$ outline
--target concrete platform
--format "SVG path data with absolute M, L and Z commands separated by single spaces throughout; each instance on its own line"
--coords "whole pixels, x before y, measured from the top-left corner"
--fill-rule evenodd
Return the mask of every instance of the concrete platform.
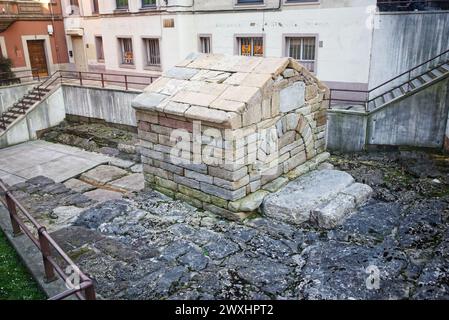
M 108 164 L 112 158 L 99 154 L 85 151 L 77 148 L 64 145 L 50 143 L 42 140 L 36 141 L 32 141 L 6 148 L 0 150 L 0 178 L 8 184 L 13 185 L 34 177 L 42 175 L 52 179 L 57 182 L 63 182 L 67 180 L 102 164 Z

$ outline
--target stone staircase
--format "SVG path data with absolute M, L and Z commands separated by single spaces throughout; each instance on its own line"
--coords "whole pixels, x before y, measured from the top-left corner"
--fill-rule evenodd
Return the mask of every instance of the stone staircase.
M 35 87 L 31 90 L 15 103 L 6 111 L 0 115 L 0 133 L 8 128 L 14 121 L 22 116 L 33 106 L 40 101 L 50 92 L 51 88 L 45 88 Z
M 380 108 L 394 101 L 402 98 L 407 95 L 409 95 L 424 88 L 433 83 L 437 82 L 446 77 L 449 76 L 449 60 L 447 61 L 429 69 L 429 70 L 409 80 L 404 83 L 389 90 L 388 91 L 373 98 L 368 101 L 368 111 L 372 111 L 376 109 Z

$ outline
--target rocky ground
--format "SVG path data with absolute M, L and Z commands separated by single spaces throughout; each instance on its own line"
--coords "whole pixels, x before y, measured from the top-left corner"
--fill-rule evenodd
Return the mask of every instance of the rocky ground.
M 41 138 L 47 141 L 57 143 L 78 147 L 88 151 L 97 152 L 116 157 L 129 161 L 140 162 L 140 157 L 137 153 L 136 146 L 138 141 L 136 132 L 127 127 L 114 127 L 109 124 L 101 123 L 72 122 L 64 121 L 59 125 L 51 128 L 42 133 Z
M 324 231 L 305 224 L 300 227 L 258 216 L 239 223 L 226 221 L 206 212 L 199 211 L 179 201 L 174 201 L 154 191 L 145 191 L 96 205 L 85 198 L 76 200 L 80 194 L 72 190 L 58 195 L 58 188 L 48 181 L 45 189 L 32 187 L 36 180 L 21 185 L 15 192 L 33 195 L 26 205 L 36 212 L 52 213 L 56 205 L 73 205 L 87 208 L 65 227 L 54 232 L 53 236 L 84 271 L 95 279 L 97 292 L 101 298 L 138 299 L 417 299 L 449 298 L 449 223 L 448 219 L 449 183 L 449 157 L 421 152 L 401 152 L 332 156 L 331 161 L 338 169 L 350 172 L 357 181 L 370 185 L 374 190 L 374 197 L 336 229 Z M 41 202 L 41 197 L 46 197 L 46 203 Z

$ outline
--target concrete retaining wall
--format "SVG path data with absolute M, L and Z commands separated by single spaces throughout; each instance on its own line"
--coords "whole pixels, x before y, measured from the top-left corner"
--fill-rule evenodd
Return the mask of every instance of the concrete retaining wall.
M 414 13 L 408 12 L 406 13 L 383 13 L 379 15 L 379 28 L 374 30 L 373 34 L 372 53 L 369 81 L 369 87 L 372 88 L 381 83 L 392 78 L 429 59 L 448 49 L 449 49 L 449 12 L 418 12 Z M 445 58 L 449 58 L 448 54 Z
M 35 82 L 32 83 L 24 84 L 1 87 L 0 88 L 0 113 L 1 113 L 7 110 L 11 105 L 24 96 L 24 94 L 31 90 L 36 84 Z
M 449 108 L 449 77 L 410 96 L 392 103 L 369 114 L 332 110 L 328 114 L 328 150 L 349 152 L 362 150 L 368 145 L 390 145 L 397 146 L 402 145 L 420 147 L 442 148 L 445 136 L 449 134 L 446 130 Z
M 63 121 L 65 117 L 64 102 L 62 89 L 59 87 L 46 99 L 36 105 L 27 113 L 25 117 L 19 120 L 0 136 L 0 148 L 9 146 L 38 138 L 37 137 L 37 132 L 39 131 L 56 125 Z
M 84 87 L 69 85 L 62 85 L 65 109 L 67 114 L 104 120 L 111 123 L 133 126 L 137 125 L 134 111 L 131 106 L 131 101 L 141 92 L 135 92 L 111 89 L 107 89 L 88 87 Z
M 367 122 L 367 117 L 361 113 L 352 113 L 340 111 L 328 110 L 328 142 L 327 149 L 333 151 L 351 152 L 363 150 L 365 146 Z

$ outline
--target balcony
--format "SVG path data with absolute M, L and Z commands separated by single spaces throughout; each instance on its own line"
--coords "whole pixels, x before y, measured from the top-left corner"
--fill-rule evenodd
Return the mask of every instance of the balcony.
M 28 1 L 0 0 L 0 32 L 5 31 L 13 22 L 21 20 L 26 20 L 30 21 L 35 20 L 46 20 L 51 19 L 52 15 L 48 8 L 47 4 L 32 0 Z M 55 3 L 53 0 L 50 5 L 54 5 Z M 56 18 L 60 15 L 54 15 L 52 16 Z
M 426 11 L 445 10 L 449 10 L 449 0 L 378 0 L 377 3 L 380 12 L 387 12 L 410 11 Z

